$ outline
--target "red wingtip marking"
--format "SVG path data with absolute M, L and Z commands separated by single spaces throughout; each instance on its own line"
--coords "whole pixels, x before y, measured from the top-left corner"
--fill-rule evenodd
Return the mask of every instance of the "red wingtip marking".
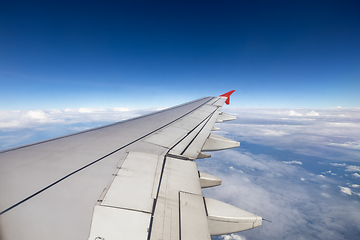
M 220 95 L 220 97 L 227 97 L 227 100 L 225 102 L 228 106 L 230 103 L 230 96 L 234 91 L 235 93 L 235 90 L 231 90 L 233 91 L 230 91 L 224 94 Z

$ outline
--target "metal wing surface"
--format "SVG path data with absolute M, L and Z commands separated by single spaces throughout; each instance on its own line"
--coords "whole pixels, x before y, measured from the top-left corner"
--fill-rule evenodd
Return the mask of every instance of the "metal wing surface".
M 221 202 L 203 197 L 201 188 L 221 185 L 221 180 L 206 173 L 198 172 L 195 159 L 211 156 L 201 151 L 210 151 L 238 147 L 240 143 L 210 133 L 214 128 L 215 123 L 234 119 L 235 117 L 221 112 L 222 105 L 229 100 L 231 92 L 218 97 L 206 97 L 174 107 L 136 118 L 73 134 L 11 149 L 0 152 L 0 240 L 21 239 L 107 239 L 210 239 L 210 236 L 240 231 L 261 225 L 261 218 L 255 215 Z

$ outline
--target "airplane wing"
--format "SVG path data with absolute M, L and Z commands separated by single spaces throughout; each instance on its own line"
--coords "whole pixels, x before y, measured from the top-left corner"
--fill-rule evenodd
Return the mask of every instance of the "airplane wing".
M 0 152 L 0 240 L 8 240 L 35 239 L 39 240 L 74 239 L 104 240 L 121 239 L 146 239 L 150 240 L 167 239 L 210 239 L 210 236 L 236 232 L 260 226 L 263 218 L 219 201 L 203 197 L 201 188 L 221 185 L 221 179 L 197 170 L 196 159 L 210 157 L 206 152 L 238 147 L 240 143 L 211 133 L 216 123 L 235 119 L 235 117 L 221 112 L 223 104 L 228 103 L 232 91 L 217 97 L 207 97 L 143 116 L 97 128 L 6 150 Z

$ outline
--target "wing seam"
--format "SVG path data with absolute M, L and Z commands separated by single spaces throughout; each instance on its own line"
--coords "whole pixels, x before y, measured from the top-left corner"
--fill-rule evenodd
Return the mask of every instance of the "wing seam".
M 213 115 L 217 109 L 213 111 L 208 117 L 208 119 L 204 125 L 194 137 L 190 142 L 181 153 L 180 155 L 184 154 L 184 153 L 196 138 L 200 133 L 206 125 L 210 120 Z

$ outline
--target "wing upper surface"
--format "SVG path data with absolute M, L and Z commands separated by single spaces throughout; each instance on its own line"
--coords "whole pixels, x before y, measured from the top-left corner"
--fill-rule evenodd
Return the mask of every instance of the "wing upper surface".
M 30 236 L 34 236 L 38 239 L 114 239 L 194 239 L 210 239 L 205 201 L 202 196 L 197 165 L 193 160 L 205 156 L 201 151 L 220 113 L 221 107 L 228 99 L 224 97 L 208 97 L 144 116 L 98 128 L 0 152 L 0 239 L 26 239 Z

